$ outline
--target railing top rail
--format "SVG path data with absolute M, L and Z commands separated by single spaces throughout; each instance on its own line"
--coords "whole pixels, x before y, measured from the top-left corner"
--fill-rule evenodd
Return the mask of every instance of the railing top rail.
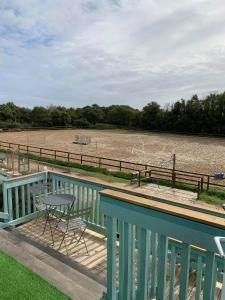
M 191 209 L 183 208 L 168 204 L 164 203 L 158 203 L 155 201 L 148 199 L 116 191 L 111 190 L 107 189 L 100 192 L 101 196 L 111 197 L 117 200 L 129 203 L 135 205 L 144 207 L 148 209 L 154 210 L 183 218 L 200 223 L 219 228 L 225 230 L 225 218 L 213 216 L 205 213 L 194 211 Z M 225 212 L 223 216 L 225 217 Z
M 35 177 L 42 175 L 46 175 L 46 172 L 36 172 L 36 173 L 24 175 L 19 176 L 12 178 L 10 178 L 6 181 L 9 182 L 16 182 L 22 180 L 24 180 Z
M 57 176 L 83 182 L 84 183 L 93 184 L 98 186 L 104 189 L 108 189 L 125 193 L 132 195 L 136 195 L 138 197 L 149 199 L 153 201 L 158 201 L 161 203 L 166 201 L 167 202 L 174 206 L 178 206 L 182 205 L 182 207 L 186 207 L 190 208 L 190 210 L 194 211 L 198 210 L 213 215 L 220 215 L 225 217 L 225 213 L 222 209 L 220 210 L 216 207 L 205 207 L 200 203 L 196 202 L 192 204 L 182 201 L 182 203 L 170 196 L 172 195 L 165 196 L 157 195 L 149 190 L 139 189 L 133 189 L 133 186 L 129 186 L 125 184 L 114 182 L 103 181 L 102 179 L 95 177 L 71 174 L 67 174 L 57 171 L 48 171 L 49 174 L 53 176 Z

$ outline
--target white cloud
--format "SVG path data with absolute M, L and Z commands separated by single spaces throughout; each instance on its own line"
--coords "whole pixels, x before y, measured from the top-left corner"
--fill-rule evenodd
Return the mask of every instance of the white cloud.
M 118 104 L 122 103 L 140 107 L 153 99 L 163 104 L 181 97 L 188 97 L 195 93 L 202 95 L 216 90 L 220 91 L 224 90 L 225 65 L 225 23 L 224 19 L 225 7 L 224 1 L 220 0 L 209 1 L 205 0 L 174 1 L 158 0 L 57 0 L 53 1 L 49 0 L 42 1 L 36 0 L 1 0 L 0 5 L 0 101 L 14 100 L 17 104 L 32 106 L 36 105 L 61 104 L 68 106 L 82 106 L 88 104 L 97 103 L 101 105 Z

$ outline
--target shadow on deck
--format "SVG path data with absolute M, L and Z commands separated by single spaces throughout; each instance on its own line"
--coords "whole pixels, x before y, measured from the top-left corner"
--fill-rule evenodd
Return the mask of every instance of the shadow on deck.
M 47 227 L 44 234 L 42 234 L 45 222 L 44 218 L 39 218 L 37 221 L 35 220 L 25 223 L 16 228 L 15 231 L 23 235 L 33 242 L 38 246 L 44 247 L 45 251 L 57 256 L 59 258 L 68 264 L 73 266 L 79 269 L 87 275 L 91 277 L 95 280 L 102 284 L 105 284 L 106 274 L 106 261 L 107 257 L 106 244 L 106 238 L 102 235 L 95 232 L 87 229 L 85 234 L 85 238 L 89 254 L 87 254 L 86 249 L 84 243 L 79 243 L 75 248 L 73 244 L 69 245 L 71 240 L 70 236 L 66 237 L 65 241 L 68 246 L 67 247 L 69 255 L 67 255 L 66 248 L 64 243 L 59 251 L 59 247 L 62 240 L 62 234 L 57 230 L 55 230 L 54 235 L 54 244 L 53 246 L 51 234 L 49 228 Z
M 24 236 L 37 245 L 44 248 L 47 253 L 54 256 L 71 267 L 77 269 L 81 272 L 90 277 L 99 283 L 104 285 L 106 284 L 107 262 L 106 237 L 91 230 L 87 230 L 85 237 L 89 253 L 88 256 L 84 244 L 80 244 L 74 248 L 73 244 L 68 247 L 69 251 L 69 256 L 67 255 L 65 246 L 64 244 L 60 250 L 58 250 L 62 237 L 58 231 L 55 231 L 54 238 L 54 244 L 53 246 L 50 231 L 48 227 L 43 236 L 42 231 L 44 227 L 44 219 L 39 217 L 38 221 L 34 220 L 23 224 L 13 230 Z M 189 277 L 188 300 L 195 300 L 196 288 L 196 271 L 191 271 Z M 173 299 L 175 300 L 179 300 L 180 265 L 176 264 L 175 277 L 174 292 Z M 170 263 L 167 266 L 167 280 L 166 299 L 170 299 L 169 296 L 170 283 L 169 279 L 170 269 Z M 215 295 L 215 299 L 221 299 L 221 283 L 218 282 L 216 286 Z M 66 243 L 70 244 L 70 239 L 68 236 Z M 117 254 L 117 267 L 118 265 L 118 252 Z M 202 282 L 202 287 L 203 289 L 204 282 Z M 118 281 L 118 274 L 116 274 L 117 279 Z M 199 299 L 203 299 L 201 295 Z M 151 262 L 150 267 L 151 269 Z

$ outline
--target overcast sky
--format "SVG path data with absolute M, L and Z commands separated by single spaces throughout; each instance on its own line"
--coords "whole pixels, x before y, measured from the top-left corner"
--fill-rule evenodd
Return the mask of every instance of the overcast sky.
M 96 103 L 100 105 L 125 104 L 140 108 L 153 99 L 163 105 L 182 97 L 187 98 L 196 93 L 203 96 L 211 92 L 225 90 L 225 4 L 224 0 L 105 0 L 0 0 L 0 102 L 13 101 L 17 104 L 31 107 L 37 105 L 48 105 L 52 104 L 77 107 Z

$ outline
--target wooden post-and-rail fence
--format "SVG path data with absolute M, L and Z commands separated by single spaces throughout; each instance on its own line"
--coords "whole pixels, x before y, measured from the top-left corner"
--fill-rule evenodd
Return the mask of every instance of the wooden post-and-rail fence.
M 225 180 L 216 180 L 214 176 L 209 174 L 199 173 L 176 169 L 176 157 L 174 153 L 173 158 L 173 164 L 172 168 L 161 167 L 159 166 L 148 164 L 137 163 L 129 161 L 91 155 L 46 148 L 4 141 L 0 141 L 0 149 L 13 149 L 21 153 L 30 154 L 36 155 L 36 156 L 49 158 L 55 160 L 59 160 L 71 163 L 78 163 L 86 165 L 93 166 L 100 168 L 106 168 L 113 172 L 116 171 L 127 173 L 139 172 L 138 173 L 139 180 L 138 178 L 139 183 L 147 177 L 149 178 L 169 180 L 172 182 L 172 186 L 175 187 L 176 183 L 185 183 L 190 184 L 196 186 L 198 191 L 202 191 L 205 187 L 208 190 L 211 186 L 225 188 Z

